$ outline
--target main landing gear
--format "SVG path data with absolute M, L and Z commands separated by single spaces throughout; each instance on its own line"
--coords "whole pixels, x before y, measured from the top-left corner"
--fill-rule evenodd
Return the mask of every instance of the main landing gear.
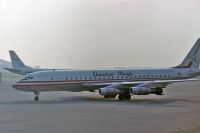
M 34 92 L 35 96 L 34 99 L 35 101 L 39 101 L 39 94 L 41 93 L 37 92 Z
M 131 100 L 131 96 L 130 93 L 126 93 L 128 94 L 119 94 L 118 99 L 121 101 L 127 100 Z
M 122 93 L 118 95 L 118 99 L 121 101 L 123 101 L 127 100 L 127 101 L 131 100 L 131 96 L 130 93 Z M 112 99 L 116 98 L 117 95 L 112 95 L 114 96 L 104 96 L 105 100 L 106 99 L 112 98 Z
M 116 98 L 117 95 L 113 95 L 111 96 L 104 96 L 105 99 L 112 98 L 112 99 Z

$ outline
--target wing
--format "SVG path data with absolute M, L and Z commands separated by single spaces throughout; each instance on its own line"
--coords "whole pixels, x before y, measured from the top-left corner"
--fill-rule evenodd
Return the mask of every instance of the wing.
M 136 85 L 137 87 L 141 87 L 154 88 L 165 88 L 169 85 L 175 83 L 184 82 L 199 81 L 200 79 L 186 79 L 182 80 L 161 80 L 149 81 L 141 82 Z M 129 85 L 133 83 L 129 82 L 123 82 L 120 84 L 125 85 Z M 134 86 L 134 83 L 133 84 Z
M 132 82 L 120 82 L 104 83 L 88 83 L 84 84 L 84 86 L 93 87 L 102 87 L 119 89 L 123 89 L 123 87 L 139 87 L 154 88 L 165 88 L 169 85 L 174 83 L 183 82 L 199 81 L 200 79 L 196 78 L 197 79 L 191 79 L 175 80 L 160 80 L 148 81 Z

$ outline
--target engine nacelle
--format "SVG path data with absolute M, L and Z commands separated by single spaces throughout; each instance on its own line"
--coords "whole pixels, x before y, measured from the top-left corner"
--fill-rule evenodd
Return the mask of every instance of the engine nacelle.
M 99 90 L 99 94 L 105 96 L 112 96 L 116 95 L 120 93 L 120 90 L 116 89 L 117 88 L 104 87 L 105 88 L 100 88 Z
M 133 87 L 129 90 L 131 94 L 132 93 L 134 95 L 148 95 L 152 93 L 152 90 L 150 88 L 144 87 Z

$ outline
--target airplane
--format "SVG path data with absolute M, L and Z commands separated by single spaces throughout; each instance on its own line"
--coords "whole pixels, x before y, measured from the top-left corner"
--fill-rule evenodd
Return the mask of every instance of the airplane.
M 22 75 L 26 75 L 34 72 L 41 71 L 50 70 L 54 70 L 52 69 L 43 69 L 33 68 L 26 65 L 25 65 L 15 52 L 15 51 L 10 50 L 9 53 L 11 59 L 12 67 L 13 68 L 4 67 L 3 69 L 10 71 L 10 72 Z
M 106 70 L 76 70 L 58 71 L 54 70 L 42 71 L 29 74 L 19 81 L 14 84 L 13 88 L 17 90 L 29 92 L 33 92 L 35 96 L 33 100 L 38 101 L 40 92 L 51 91 L 57 91 L 80 92 L 85 91 L 94 92 L 98 90 L 100 95 L 104 96 L 106 98 L 116 98 L 117 95 L 119 100 L 130 100 L 132 95 L 148 95 L 150 94 L 163 95 L 163 88 L 166 88 L 168 85 L 179 82 L 200 81 L 196 77 L 200 75 L 200 71 L 199 67 L 200 63 L 200 39 L 198 39 L 195 44 L 180 65 L 173 67 L 165 69 L 134 69 L 126 70 L 122 69 Z

